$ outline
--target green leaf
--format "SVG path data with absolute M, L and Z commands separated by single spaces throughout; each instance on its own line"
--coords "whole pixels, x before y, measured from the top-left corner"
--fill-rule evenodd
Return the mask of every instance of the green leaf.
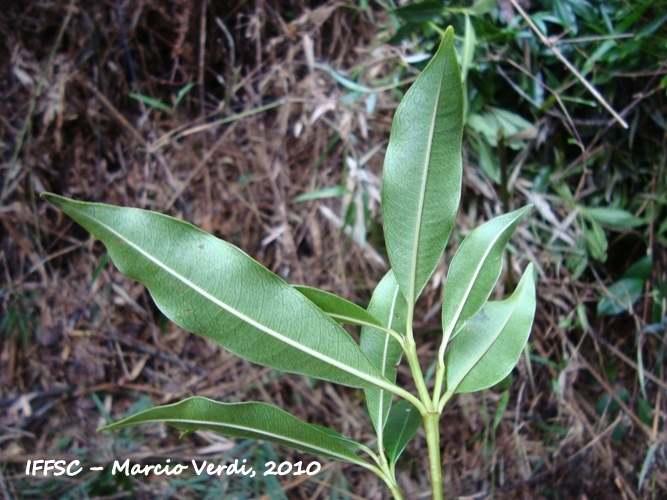
M 511 147 L 517 148 L 524 144 L 517 138 L 529 138 L 535 134 L 536 130 L 533 124 L 517 114 L 501 108 L 487 106 L 488 111 L 483 113 L 473 113 L 468 116 L 467 120 L 467 124 L 470 128 L 484 137 L 490 146 L 497 147 L 498 132 L 502 129 L 504 137 L 511 141 L 507 144 Z
M 462 85 L 454 43 L 454 33 L 451 27 L 446 31 L 439 49 L 428 65 L 408 91 L 396 111 L 384 165 L 382 196 L 383 225 L 388 255 L 401 290 L 409 304 L 414 304 L 441 257 L 454 224 L 459 204 L 462 178 L 461 147 L 463 124 L 463 100 Z
M 384 429 L 386 455 L 394 465 L 409 442 L 418 430 L 422 423 L 422 418 L 419 412 L 413 405 L 406 401 L 400 400 L 395 405 L 390 414 Z
M 366 446 L 352 439 L 347 437 L 332 429 L 316 424 L 307 424 L 312 427 L 324 433 L 343 444 L 346 448 L 353 452 L 365 452 L 369 450 Z
M 452 343 L 446 358 L 447 393 L 461 393 L 478 391 L 492 386 L 503 380 L 511 371 L 518 361 L 531 330 L 536 307 L 533 265 L 529 264 L 515 291 L 509 299 L 496 302 L 487 302 L 480 312 L 471 319 Z
M 644 220 L 635 216 L 631 213 L 623 209 L 610 207 L 597 207 L 591 208 L 579 206 L 580 211 L 586 216 L 600 224 L 609 228 L 624 231 L 628 231 L 634 228 L 645 224 Z
M 295 197 L 293 201 L 296 203 L 305 201 L 321 199 L 339 197 L 344 195 L 349 194 L 349 190 L 343 187 L 339 186 L 333 186 L 324 188 L 311 192 L 303 193 Z
M 196 86 L 196 83 L 192 82 L 191 82 L 187 84 L 182 88 L 181 88 L 177 94 L 173 107 L 175 109 L 180 103 L 190 90 L 195 86 Z
M 473 62 L 476 43 L 476 35 L 469 14 L 465 13 L 465 28 L 464 41 L 461 56 L 461 68 L 462 82 L 466 81 L 468 72 Z
M 468 136 L 472 148 L 479 156 L 479 166 L 491 180 L 498 184 L 500 183 L 500 169 L 497 158 L 496 156 L 492 154 L 491 149 L 487 142 L 474 132 L 470 132 Z
M 532 209 L 532 204 L 518 210 L 495 218 L 474 229 L 463 241 L 452 260 L 448 272 L 442 310 L 442 323 L 445 340 L 452 334 L 456 335 L 461 326 L 478 312 L 486 302 L 494 287 L 501 273 L 504 249 L 512 234 L 527 212 Z
M 597 316 L 615 315 L 626 311 L 630 311 L 635 302 L 640 298 L 646 281 L 650 278 L 651 270 L 651 256 L 647 255 L 631 266 L 627 270 L 620 279 L 607 288 L 608 295 L 603 296 L 597 304 Z
M 554 13 L 561 21 L 564 27 L 571 31 L 574 36 L 578 33 L 577 21 L 576 16 L 571 6 L 568 1 L 562 0 L 553 0 L 553 7 Z
M 411 23 L 419 23 L 419 24 L 435 20 L 443 11 L 443 6 L 441 2 L 434 0 L 426 0 L 421 2 L 413 2 L 397 8 L 391 9 L 387 12 L 394 14 L 402 19 Z
M 492 427 L 494 432 L 496 432 L 501 422 L 509 401 L 509 395 L 510 397 L 509 391 L 505 390 L 502 395 L 498 403 L 498 406 L 495 413 Z M 504 378 L 507 379 L 507 377 Z
M 332 68 L 326 65 L 317 63 L 316 66 L 318 68 L 328 72 L 336 81 L 344 87 L 353 92 L 361 95 L 374 92 L 374 90 L 370 88 L 353 81 L 343 76 L 337 72 Z
M 130 93 L 129 96 L 134 99 L 143 103 L 149 106 L 159 109 L 168 113 L 172 113 L 173 110 L 172 107 L 166 104 L 161 101 L 142 94 Z
M 97 430 L 106 431 L 152 422 L 165 422 L 178 429 L 187 433 L 202 429 L 209 430 L 228 437 L 265 440 L 307 453 L 352 463 L 368 468 L 369 464 L 351 451 L 344 442 L 315 426 L 302 421 L 281 409 L 268 404 L 257 402 L 231 403 L 223 403 L 200 397 L 192 397 L 178 403 L 161 406 L 144 411 L 109 425 L 102 427 Z
M 390 270 L 380 282 L 376 288 L 367 311 L 377 319 L 381 325 L 404 336 L 406 331 L 407 304 L 395 278 L 394 273 Z M 396 381 L 396 367 L 400 361 L 402 354 L 402 348 L 398 341 L 383 331 L 370 327 L 363 327 L 361 331 L 360 342 L 361 349 L 378 369 L 383 376 L 391 382 Z M 366 398 L 370 416 L 377 433 L 380 445 L 383 441 L 383 430 L 391 408 L 392 394 L 380 389 L 372 388 L 366 390 Z
M 314 303 L 319 308 L 335 321 L 344 323 L 364 326 L 365 325 L 373 325 L 382 326 L 382 324 L 371 314 L 361 307 L 343 298 L 331 293 L 316 288 L 305 286 L 295 285 L 294 288 Z
M 593 258 L 601 262 L 605 262 L 607 258 L 608 243 L 604 229 L 602 227 L 595 219 L 589 218 L 587 223 L 585 220 L 583 224 L 584 240 L 586 248 Z
M 496 7 L 496 0 L 477 0 L 469 9 L 470 14 L 477 16 L 481 16 L 490 12 Z
M 239 249 L 185 222 L 155 212 L 100 204 L 79 202 L 51 194 L 43 196 L 105 243 L 114 262 L 122 273 L 145 284 L 161 312 L 185 329 L 212 339 L 233 353 L 250 361 L 281 370 L 301 374 L 355 387 L 378 387 L 400 391 L 397 387 L 387 381 L 363 353 L 352 337 L 304 296 Z

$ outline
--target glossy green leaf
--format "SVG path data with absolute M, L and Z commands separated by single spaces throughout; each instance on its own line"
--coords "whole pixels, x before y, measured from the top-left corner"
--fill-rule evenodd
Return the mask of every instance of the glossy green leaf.
M 233 403 L 223 403 L 200 397 L 192 397 L 178 403 L 161 406 L 143 411 L 134 415 L 99 429 L 105 431 L 152 422 L 165 422 L 181 431 L 190 432 L 203 429 L 212 431 L 228 437 L 267 440 L 297 450 L 320 456 L 344 461 L 368 467 L 368 463 L 352 452 L 344 442 L 320 428 L 302 421 L 281 409 L 265 403 L 255 402 Z
M 396 404 L 392 410 L 387 422 L 384 430 L 386 455 L 394 465 L 409 442 L 418 430 L 422 423 L 422 418 L 419 412 L 413 405 L 406 401 L 400 400 Z
M 527 212 L 532 209 L 532 204 L 518 210 L 495 218 L 474 229 L 463 241 L 453 258 L 448 272 L 442 310 L 442 324 L 445 338 L 452 334 L 456 335 L 461 326 L 478 312 L 486 302 L 494 287 L 501 273 L 504 249 L 512 234 Z
M 306 286 L 295 285 L 294 288 L 310 300 L 330 317 L 338 322 L 357 325 L 372 325 L 383 326 L 376 318 L 363 308 L 343 298 L 329 292 L 315 288 Z
M 155 212 L 100 204 L 79 202 L 46 193 L 44 197 L 105 243 L 113 261 L 122 273 L 145 284 L 162 312 L 181 327 L 214 340 L 231 352 L 250 361 L 285 371 L 302 374 L 354 387 L 397 389 L 383 377 L 349 334 L 300 293 L 239 249 L 185 222 Z
M 381 325 L 405 336 L 406 328 L 407 303 L 400 290 L 393 271 L 389 271 L 378 285 L 369 304 L 368 311 L 380 321 Z M 396 377 L 396 366 L 400 361 L 402 354 L 402 349 L 398 341 L 383 331 L 370 327 L 365 327 L 361 329 L 360 345 L 362 350 L 380 371 L 389 381 L 394 382 Z M 383 441 L 383 429 L 391 408 L 392 394 L 380 389 L 371 388 L 366 390 L 366 397 L 369 412 L 381 445 Z
M 529 264 L 515 291 L 509 299 L 496 302 L 488 302 L 465 326 L 452 343 L 446 358 L 447 393 L 461 393 L 478 391 L 492 386 L 503 380 L 511 371 L 518 361 L 531 330 L 536 307 L 533 265 Z
M 461 145 L 463 125 L 463 97 L 461 80 L 454 43 L 454 34 L 451 26 L 446 32 L 439 49 L 426 68 L 407 92 L 396 111 L 384 165 L 382 196 L 383 225 L 388 255 L 400 287 L 408 303 L 414 304 L 441 257 L 454 224 L 459 204 L 462 174 L 461 157 Z

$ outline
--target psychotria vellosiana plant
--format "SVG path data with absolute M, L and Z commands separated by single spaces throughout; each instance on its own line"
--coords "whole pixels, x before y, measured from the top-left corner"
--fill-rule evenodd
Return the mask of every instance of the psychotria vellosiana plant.
M 473 230 L 463 241 L 449 265 L 442 307 L 443 339 L 436 358 L 433 383 L 427 385 L 420 366 L 412 327 L 416 301 L 443 255 L 459 208 L 462 174 L 463 93 L 452 28 L 448 29 L 435 56 L 405 95 L 396 112 L 384 165 L 382 196 L 383 226 L 391 268 L 376 288 L 367 310 L 325 291 L 290 285 L 234 246 L 179 220 L 150 211 L 74 201 L 52 194 L 42 195 L 105 243 L 114 262 L 122 273 L 145 284 L 160 310 L 182 328 L 214 340 L 229 351 L 255 363 L 364 390 L 369 414 L 377 435 L 377 445 L 367 446 L 326 428 L 301 421 L 283 410 L 261 402 L 222 403 L 199 397 L 147 410 L 101 429 L 106 430 L 161 420 L 187 433 L 204 428 L 230 437 L 263 439 L 312 454 L 357 464 L 379 475 L 396 498 L 402 498 L 395 476 L 395 464 L 405 447 L 423 423 L 427 442 L 433 498 L 443 498 L 439 424 L 444 407 L 454 394 L 485 389 L 503 380 L 516 364 L 528 338 L 535 313 L 535 289 L 532 264 L 528 266 L 511 297 L 501 301 L 488 301 L 501 272 L 504 248 L 530 206 L 496 218 Z M 414 394 L 396 384 L 397 364 L 405 356 L 418 393 Z M 361 326 L 359 344 L 338 323 Z

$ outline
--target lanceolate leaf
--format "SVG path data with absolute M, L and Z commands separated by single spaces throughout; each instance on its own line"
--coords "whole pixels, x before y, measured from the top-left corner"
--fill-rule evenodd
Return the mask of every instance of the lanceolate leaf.
M 410 403 L 403 400 L 399 400 L 392 410 L 384 430 L 386 455 L 394 465 L 409 442 L 422 424 L 422 418 L 418 410 Z
M 200 397 L 192 397 L 178 403 L 158 407 L 143 411 L 120 421 L 100 428 L 100 430 L 111 430 L 151 422 L 165 422 L 183 431 L 190 432 L 201 429 L 210 430 L 229 437 L 267 440 L 290 448 L 320 456 L 349 462 L 368 467 L 368 463 L 351 451 L 348 444 L 340 439 L 322 431 L 320 427 L 305 422 L 274 406 L 258 402 L 232 403 L 222 403 Z M 355 442 L 346 438 L 344 441 Z
M 488 302 L 465 326 L 452 343 L 446 358 L 446 367 L 447 393 L 455 393 L 473 392 L 490 387 L 503 380 L 512 370 L 519 358 L 530 333 L 535 313 L 535 289 L 532 263 L 527 268 L 515 291 L 509 299 L 496 302 Z
M 397 280 L 408 303 L 414 304 L 441 257 L 454 224 L 459 204 L 462 174 L 461 159 L 461 147 L 463 123 L 463 97 L 461 80 L 454 43 L 454 34 L 451 26 L 446 32 L 439 49 L 429 64 L 405 95 L 395 114 L 384 166 L 382 196 L 383 225 L 388 254 Z
M 114 262 L 124 274 L 145 284 L 161 311 L 184 329 L 211 338 L 233 353 L 254 362 L 285 371 L 298 373 L 350 386 L 368 388 L 377 386 L 391 389 L 396 388 L 386 380 L 363 353 L 352 337 L 304 296 L 239 249 L 185 222 L 153 212 L 100 204 L 78 202 L 47 193 L 46 198 L 105 243 Z
M 382 326 L 374 316 L 361 307 L 336 295 L 316 288 L 304 286 L 294 286 L 294 288 L 310 300 L 335 321 L 345 323 L 357 325 L 373 325 Z
M 528 211 L 532 209 L 532 204 L 521 209 L 495 218 L 475 229 L 463 240 L 452 261 L 448 272 L 442 310 L 442 323 L 446 338 L 449 332 L 456 334 L 460 327 L 480 310 L 487 300 L 499 277 L 502 268 L 503 252 L 507 243 L 513 232 Z
M 381 325 L 393 330 L 400 334 L 405 336 L 406 326 L 407 303 L 397 284 L 393 271 L 390 270 L 377 286 L 367 310 L 382 323 Z M 401 359 L 402 349 L 398 341 L 383 331 L 370 327 L 362 327 L 360 341 L 361 349 L 388 380 L 394 383 L 396 376 L 396 366 Z M 366 390 L 366 396 L 369 412 L 381 445 L 383 439 L 382 434 L 391 406 L 392 394 L 380 389 L 372 388 Z

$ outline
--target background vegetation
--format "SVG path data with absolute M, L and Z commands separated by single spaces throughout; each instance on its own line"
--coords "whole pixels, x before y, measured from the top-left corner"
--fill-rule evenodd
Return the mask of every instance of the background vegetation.
M 532 220 L 515 234 L 501 298 L 529 260 L 539 268 L 538 313 L 525 359 L 503 385 L 483 393 L 459 397 L 442 420 L 444 479 L 457 496 L 662 498 L 667 490 L 665 343 L 667 339 L 667 196 L 666 159 L 667 16 L 661 3 L 649 0 L 565 0 L 521 2 L 531 22 L 513 1 L 441 2 L 244 1 L 44 2 L 7 2 L 0 14 L 3 49 L 0 83 L 0 223 L 0 298 L 0 490 L 6 497 L 51 497 L 190 495 L 233 498 L 380 498 L 387 493 L 377 479 L 357 469 L 326 462 L 317 478 L 178 477 L 121 478 L 106 472 L 51 479 L 25 477 L 26 460 L 52 457 L 105 466 L 117 459 L 138 462 L 244 459 L 258 465 L 270 460 L 311 460 L 265 444 L 226 440 L 202 431 L 179 441 L 176 433 L 160 426 L 99 435 L 94 428 L 136 410 L 197 394 L 225 401 L 270 400 L 315 424 L 327 422 L 358 441 L 369 437 L 370 424 L 357 392 L 274 372 L 238 359 L 202 339 L 181 332 L 161 316 L 141 286 L 122 277 L 109 262 L 102 245 L 35 197 L 45 190 L 80 199 L 149 208 L 179 216 L 235 244 L 292 283 L 322 287 L 364 305 L 386 268 L 378 205 L 382 161 L 394 109 L 450 23 L 456 28 L 467 94 L 463 210 L 447 255 L 451 258 L 462 236 L 484 220 L 531 201 L 536 207 Z M 425 368 L 439 339 L 438 305 L 447 261 L 437 271 L 419 305 Z M 411 499 L 428 491 L 424 439 L 417 437 L 402 460 L 400 482 Z

